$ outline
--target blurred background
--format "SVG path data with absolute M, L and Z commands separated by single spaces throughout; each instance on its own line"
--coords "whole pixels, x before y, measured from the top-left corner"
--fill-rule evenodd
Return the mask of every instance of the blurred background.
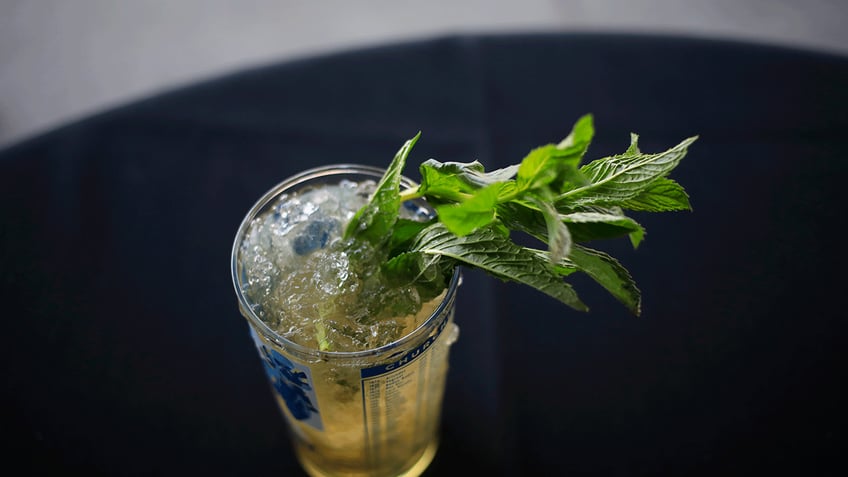
M 395 0 L 348 1 L 196 0 L 169 1 L 161 0 L 118 1 L 110 0 L 0 0 L 0 147 L 34 136 L 53 127 L 139 98 L 239 69 L 317 54 L 384 43 L 455 34 L 548 31 L 654 33 L 746 41 L 846 55 L 848 51 L 848 0 L 487 0 L 402 2 Z

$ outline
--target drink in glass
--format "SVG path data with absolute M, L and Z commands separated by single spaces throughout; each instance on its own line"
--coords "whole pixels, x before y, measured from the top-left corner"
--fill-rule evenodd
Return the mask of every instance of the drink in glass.
M 306 171 L 287 179 L 266 193 L 248 213 L 237 234 L 232 253 L 232 273 L 241 313 L 245 316 L 277 401 L 287 424 L 296 455 L 306 471 L 312 476 L 376 476 L 419 475 L 435 456 L 450 345 L 455 341 L 459 330 L 453 322 L 454 300 L 460 277 L 457 270 L 446 289 L 433 299 L 422 299 L 414 287 L 387 283 L 379 274 L 380 255 L 375 249 L 342 247 L 341 235 L 348 221 L 367 201 L 384 171 L 360 165 L 333 165 Z M 429 220 L 433 212 L 423 200 L 404 202 L 400 216 L 414 220 Z M 404 177 L 403 185 L 413 185 Z

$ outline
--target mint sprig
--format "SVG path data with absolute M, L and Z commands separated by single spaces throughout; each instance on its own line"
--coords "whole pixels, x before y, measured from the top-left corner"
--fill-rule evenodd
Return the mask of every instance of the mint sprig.
M 353 241 L 365 240 L 386 250 L 382 273 L 399 283 L 416 285 L 422 298 L 434 297 L 444 288 L 451 273 L 459 265 L 480 269 L 497 278 L 528 285 L 580 311 L 589 310 L 564 278 L 575 272 L 584 272 L 636 315 L 641 313 L 641 294 L 629 272 L 614 258 L 603 252 L 586 247 L 585 242 L 628 236 L 635 249 L 645 236 L 644 228 L 632 218 L 625 215 L 625 211 L 656 212 L 691 210 L 689 198 L 682 186 L 667 177 L 683 158 L 697 137 L 690 137 L 664 152 L 649 155 L 640 151 L 637 134 L 631 134 L 631 144 L 624 153 L 595 160 L 581 166 L 594 134 L 593 117 L 586 114 L 576 122 L 568 136 L 558 143 L 533 148 L 519 164 L 489 172 L 477 161 L 468 163 L 427 161 L 420 165 L 421 183 L 416 187 L 400 190 L 400 177 L 409 153 L 420 133 L 403 145 L 387 169 L 368 204 L 357 213 L 346 230 L 345 236 Z M 422 223 L 397 218 L 402 201 L 425 198 L 436 209 L 436 219 Z M 516 244 L 510 236 L 518 231 L 538 240 L 545 247 L 533 248 Z

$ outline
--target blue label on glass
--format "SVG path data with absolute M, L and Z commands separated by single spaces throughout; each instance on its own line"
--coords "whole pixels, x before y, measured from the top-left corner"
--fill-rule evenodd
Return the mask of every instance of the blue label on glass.
M 273 387 L 283 400 L 292 416 L 299 421 L 303 421 L 318 430 L 324 430 L 317 404 L 312 377 L 308 367 L 297 365 L 277 351 L 269 347 L 259 339 L 251 328 L 251 332 L 264 364 L 265 371 Z
M 363 379 L 375 377 L 395 370 L 411 362 L 428 349 L 437 339 L 449 321 L 444 319 L 439 325 L 436 332 L 417 347 L 405 353 L 397 359 L 385 364 L 368 368 L 361 369 L 361 378 Z

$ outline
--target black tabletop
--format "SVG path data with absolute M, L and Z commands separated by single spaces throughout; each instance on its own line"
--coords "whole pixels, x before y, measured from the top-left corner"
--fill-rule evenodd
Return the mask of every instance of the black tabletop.
M 340 161 L 385 166 L 403 141 L 423 131 L 410 160 L 481 161 L 490 169 L 518 162 L 533 146 L 560 140 L 580 114 L 594 113 L 597 134 L 588 154 L 595 158 L 625 150 L 631 131 L 640 134 L 642 151 L 661 151 L 694 134 L 701 136 L 672 176 L 690 192 L 693 212 L 635 216 L 648 232 L 635 252 L 625 239 L 598 245 L 629 268 L 644 294 L 642 317 L 635 318 L 585 276 L 572 281 L 591 312 L 577 313 L 535 291 L 467 270 L 456 308 L 461 337 L 452 350 L 439 453 L 426 475 L 453 475 L 470 471 L 500 475 L 753 475 L 789 470 L 817 476 L 844 467 L 844 372 L 839 351 L 846 335 L 844 237 L 845 132 L 848 128 L 848 60 L 843 57 L 757 45 L 669 37 L 598 35 L 452 36 L 269 65 L 180 89 L 76 122 L 0 151 L 0 276 L 3 437 L 7 463 L 30 471 L 81 472 L 93 475 L 302 475 L 237 304 L 229 273 L 230 249 L 238 224 L 255 200 L 274 184 L 302 169 Z

